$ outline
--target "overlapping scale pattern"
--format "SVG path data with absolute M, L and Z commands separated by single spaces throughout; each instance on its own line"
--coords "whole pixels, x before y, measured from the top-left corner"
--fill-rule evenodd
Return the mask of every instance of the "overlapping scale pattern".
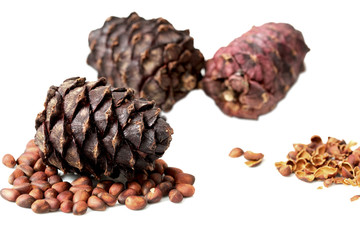
M 35 143 L 39 146 L 42 157 L 46 163 L 54 166 L 65 172 L 76 172 L 82 174 L 93 175 L 99 178 L 104 176 L 116 178 L 120 176 L 130 179 L 135 170 L 152 170 L 154 161 L 162 156 L 171 142 L 173 130 L 169 125 L 160 115 L 160 109 L 156 107 L 154 101 L 135 98 L 134 90 L 125 88 L 115 88 L 107 84 L 105 77 L 93 82 L 86 82 L 85 78 L 76 77 L 65 80 L 59 87 L 53 86 L 49 88 L 45 104 L 45 109 L 36 117 L 36 128 Z
M 220 48 L 215 54 L 213 58 L 207 61 L 205 77 L 202 81 L 202 85 L 207 95 L 214 99 L 216 103 L 225 114 L 241 118 L 257 119 L 259 115 L 265 114 L 273 109 L 281 99 L 283 99 L 288 91 L 296 81 L 300 73 L 304 71 L 304 65 L 303 61 L 309 49 L 305 43 L 301 32 L 293 28 L 291 25 L 283 23 L 268 23 L 258 27 L 254 27 L 249 31 L 231 42 L 228 46 Z
M 178 31 L 166 20 L 161 18 L 146 20 L 140 17 L 136 13 L 132 13 L 126 18 L 110 17 L 105 22 L 102 28 L 92 31 L 89 36 L 89 44 L 91 51 L 87 60 L 88 64 L 95 68 L 98 72 L 98 77 L 106 77 L 110 84 L 115 87 L 133 88 L 137 97 L 143 97 L 147 99 L 155 100 L 156 104 L 164 111 L 169 111 L 172 107 L 174 103 L 186 96 L 188 92 L 196 88 L 201 77 L 201 70 L 205 64 L 204 58 L 200 51 L 193 46 L 193 38 L 189 36 L 189 31 Z

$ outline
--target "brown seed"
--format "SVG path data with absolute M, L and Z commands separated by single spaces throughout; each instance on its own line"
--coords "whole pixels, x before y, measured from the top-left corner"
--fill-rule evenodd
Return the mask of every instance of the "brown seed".
M 17 169 L 21 170 L 26 176 L 31 177 L 34 172 L 33 168 L 30 166 L 25 164 L 21 164 L 17 166 Z
M 133 189 L 127 189 L 123 191 L 123 193 L 122 191 L 118 197 L 118 202 L 121 204 L 125 204 L 125 202 L 126 198 L 130 196 L 134 196 L 136 195 L 136 191 Z
M 80 185 L 87 185 L 92 186 L 92 181 L 90 177 L 86 176 L 82 176 L 78 178 L 71 182 L 72 187 L 73 186 Z
M 185 197 L 190 197 L 194 195 L 195 191 L 195 189 L 193 185 L 187 184 L 176 184 L 176 189 Z
M 25 176 L 25 174 L 19 169 L 15 169 L 9 177 L 8 180 L 9 184 L 13 184 L 14 180 L 19 177 L 21 176 Z
M 147 204 L 147 203 L 146 199 L 142 196 L 129 196 L 128 198 L 127 196 L 125 203 L 126 207 L 132 210 L 140 210 L 145 208 Z
M 17 178 L 16 178 L 13 183 L 14 187 L 15 186 L 25 183 L 29 183 L 30 181 L 28 177 L 26 176 L 21 176 Z
M 59 194 L 60 193 L 62 192 L 70 189 L 71 185 L 69 182 L 65 181 L 66 182 L 59 182 L 52 185 L 52 188 L 56 190 Z
M 0 192 L 0 195 L 6 200 L 11 202 L 15 202 L 18 197 L 20 196 L 20 192 L 14 189 L 7 188 L 3 188 Z
M 30 181 L 35 181 L 40 180 L 47 181 L 47 174 L 46 176 L 45 172 L 41 171 L 37 171 L 39 172 L 35 172 L 30 178 Z
M 163 182 L 157 185 L 157 186 L 161 191 L 163 195 L 163 196 L 167 196 L 170 190 L 173 189 L 173 185 L 169 182 Z
M 110 206 L 110 207 L 115 205 L 117 200 L 114 196 L 106 192 L 102 192 L 104 193 L 101 193 L 97 196 L 106 203 L 106 205 Z
M 43 161 L 44 160 L 40 158 L 35 162 L 34 167 L 34 171 L 45 171 L 46 167 L 46 166 Z
M 115 197 L 116 199 L 120 193 L 124 190 L 124 184 L 117 182 L 115 183 L 113 183 L 109 189 L 109 193 Z
M 230 151 L 229 156 L 229 157 L 233 158 L 237 158 L 242 156 L 244 153 L 244 151 L 240 148 L 236 147 L 238 148 L 234 148 Z
M 84 201 L 79 201 L 75 203 L 74 202 L 73 209 L 73 214 L 76 215 L 82 215 L 86 213 L 88 206 L 86 202 Z
M 35 200 L 31 206 L 31 210 L 32 208 L 33 212 L 38 213 L 46 213 L 50 211 L 50 206 L 47 201 L 46 201 L 43 199 L 38 199 L 40 200 Z
M 36 146 L 29 146 L 31 147 L 26 147 L 25 152 L 24 150 L 25 153 L 30 152 L 36 154 L 40 155 L 39 154 L 40 149 Z
M 262 153 L 255 153 L 251 151 L 246 151 L 244 154 L 244 158 L 250 161 L 256 161 L 261 159 L 265 157 L 264 156 Z
M 28 193 L 32 190 L 32 185 L 29 183 L 23 183 L 15 186 L 13 186 L 13 190 L 14 189 L 20 192 L 21 194 Z
M 171 183 L 171 184 L 175 184 L 175 180 L 174 177 L 173 177 L 169 175 L 165 175 L 163 178 L 163 181 L 166 182 L 167 181 Z
M 35 154 L 31 152 L 24 152 L 26 153 L 22 153 L 17 160 L 17 164 L 21 165 L 22 164 L 27 165 L 32 167 L 39 158 L 39 155 Z
M 167 164 L 164 160 L 160 159 L 156 159 L 158 160 L 155 160 L 154 165 L 154 171 L 160 173 L 160 174 L 164 174 L 165 168 L 169 167 L 168 166 Z
M 57 211 L 60 207 L 60 201 L 56 198 L 46 198 L 45 200 L 50 206 L 50 212 L 52 212 Z
M 140 184 L 138 182 L 132 181 L 133 182 L 128 182 L 127 184 L 127 188 L 129 189 L 133 189 L 135 190 L 137 195 L 139 195 L 141 192 L 141 188 L 142 188 Z
M 34 188 L 38 188 L 45 192 L 47 189 L 51 188 L 51 186 L 49 182 L 44 180 L 35 180 L 37 181 L 32 181 L 31 184 L 33 187 Z
M 43 199 L 44 198 L 44 194 L 43 191 L 38 188 L 34 188 L 36 189 L 32 189 L 29 193 L 29 195 L 33 197 L 37 200 L 39 199 Z
M 106 210 L 106 205 L 103 200 L 102 201 L 99 197 L 95 196 L 90 196 L 87 202 L 88 203 L 88 207 L 91 209 L 95 211 L 102 211 Z
M 115 181 L 109 180 L 102 180 L 104 181 L 100 181 L 96 186 L 96 187 L 103 188 L 107 193 L 109 190 L 109 189 L 114 182 Z
M 143 184 L 144 181 L 148 179 L 148 175 L 146 171 L 145 173 L 143 172 L 138 172 L 137 174 L 136 172 L 134 179 L 141 184 Z
M 178 173 L 183 173 L 183 171 L 181 169 L 173 167 L 168 167 L 166 168 L 165 169 L 165 173 L 166 175 L 170 175 L 174 177 L 176 177 L 174 176 Z
M 169 200 L 174 203 L 178 203 L 182 202 L 183 198 L 183 196 L 180 191 L 179 191 L 176 189 L 172 189 L 169 193 Z
M 23 194 L 19 196 L 16 200 L 16 204 L 21 207 L 26 208 L 31 208 L 32 203 L 36 200 L 35 198 L 28 194 Z
M 73 201 L 69 200 L 64 200 L 60 205 L 60 210 L 65 213 L 69 213 L 72 212 L 73 206 L 74 205 Z
M 155 183 L 156 185 L 162 182 L 163 178 L 162 180 L 162 175 L 160 173 L 154 172 L 149 175 L 149 179 L 152 179 Z
M 64 181 L 62 179 L 59 175 L 53 175 L 49 177 L 48 178 L 48 182 L 52 185 L 56 183 Z
M 26 144 L 26 148 L 32 147 L 36 147 L 37 146 L 34 141 L 34 139 L 32 139 Z
M 162 166 L 165 168 L 169 167 L 168 166 L 168 164 L 162 159 L 158 159 L 154 161 L 156 164 L 164 165 Z
M 101 192 L 106 192 L 103 188 L 95 187 L 92 192 L 92 195 L 98 196 Z
M 141 187 L 142 196 L 143 195 L 145 196 L 150 190 L 152 188 L 156 186 L 155 182 L 151 179 L 149 179 L 145 181 L 144 182 Z
M 90 195 L 87 191 L 81 190 L 80 190 L 76 192 L 73 197 L 73 202 L 75 203 L 79 201 L 87 201 L 90 196 Z
M 16 168 L 13 172 L 12 174 L 14 175 L 15 179 L 19 177 L 20 176 L 25 176 L 25 173 L 20 169 Z
M 72 200 L 73 198 L 73 193 L 70 191 L 64 191 L 60 193 L 57 196 L 57 198 L 60 202 L 61 203 L 65 201 L 66 200 Z
M 80 190 L 83 190 L 89 192 L 87 193 L 91 193 L 93 189 L 92 186 L 86 185 L 78 185 L 70 187 L 70 189 L 69 190 L 74 193 Z
M 2 159 L 2 163 L 7 167 L 12 168 L 16 165 L 16 162 L 14 158 L 11 154 L 5 154 Z
M 151 188 L 147 194 L 146 193 L 145 197 L 148 203 L 156 203 L 160 201 L 163 196 L 162 191 L 158 188 Z
M 25 151 L 19 156 L 26 155 L 27 155 L 26 158 L 30 158 L 31 160 L 30 159 L 30 163 L 29 165 L 33 166 L 35 163 L 40 157 L 40 152 L 38 151 L 40 151 L 38 147 L 29 147 L 31 148 L 26 148 Z M 18 157 L 18 161 L 19 163 L 19 159 Z M 27 161 L 26 159 L 25 162 Z
M 189 184 L 193 185 L 195 181 L 195 177 L 193 175 L 185 173 L 179 173 L 175 175 L 175 183 L 182 183 Z
M 57 174 L 58 172 L 56 168 L 52 166 L 46 166 L 45 171 L 44 171 L 47 176 L 49 177 Z
M 47 189 L 44 193 L 44 197 L 47 198 L 56 198 L 58 194 L 58 193 L 55 189 L 51 188 Z

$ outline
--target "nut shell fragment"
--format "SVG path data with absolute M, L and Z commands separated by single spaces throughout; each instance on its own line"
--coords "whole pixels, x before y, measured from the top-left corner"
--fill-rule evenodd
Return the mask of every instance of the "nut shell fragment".
M 251 151 L 246 151 L 244 154 L 244 158 L 250 161 L 257 161 L 265 157 L 264 156 L 262 153 L 255 153 Z
M 290 176 L 292 172 L 291 166 L 287 165 L 283 165 L 279 167 L 278 170 L 282 176 Z
M 351 201 L 355 201 L 359 199 L 360 197 L 360 195 L 356 195 L 350 198 Z
M 326 180 L 324 179 L 335 177 L 337 173 L 337 169 L 331 167 L 325 166 L 317 169 L 314 174 L 315 178 L 322 180 Z
M 229 156 L 229 157 L 233 158 L 237 158 L 242 156 L 244 153 L 244 151 L 240 148 L 236 147 L 238 148 L 234 148 L 230 151 Z
M 259 165 L 262 161 L 263 159 L 262 158 L 257 160 L 253 160 L 249 161 L 251 160 L 245 162 L 245 164 L 249 167 L 255 167 Z
M 314 181 L 315 177 L 313 174 L 306 174 L 305 172 L 301 171 L 296 171 L 295 174 L 297 178 L 301 180 L 306 182 L 310 182 Z

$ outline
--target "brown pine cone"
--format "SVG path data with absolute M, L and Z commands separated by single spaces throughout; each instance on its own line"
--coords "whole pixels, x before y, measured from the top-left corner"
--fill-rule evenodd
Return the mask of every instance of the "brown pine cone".
M 207 61 L 205 77 L 202 81 L 202 86 L 208 96 L 214 99 L 216 103 L 225 114 L 242 118 L 257 119 L 259 115 L 265 114 L 275 108 L 278 102 L 283 99 L 290 88 L 296 81 L 300 73 L 304 71 L 304 58 L 309 49 L 305 43 L 301 32 L 294 29 L 291 25 L 282 23 L 268 23 L 258 27 L 254 27 L 248 32 L 233 41 L 226 47 L 222 47 L 216 52 L 213 58 Z
M 128 179 L 132 177 L 135 170 L 153 170 L 155 160 L 162 156 L 169 145 L 172 138 L 173 130 L 160 115 L 160 109 L 155 107 L 155 102 L 135 98 L 133 89 L 114 88 L 107 84 L 103 77 L 94 82 L 86 82 L 84 78 L 75 77 L 66 80 L 58 87 L 53 86 L 49 88 L 45 104 L 45 109 L 36 117 L 36 128 L 35 143 L 39 146 L 44 163 L 52 165 L 65 172 L 74 172 L 82 174 L 93 175 L 98 178 L 104 176 L 115 178 L 122 176 Z
M 203 56 L 199 50 L 194 48 L 193 43 L 193 38 L 189 36 L 189 31 L 178 31 L 166 20 L 162 18 L 146 20 L 140 17 L 134 12 L 126 18 L 111 17 L 107 19 L 102 28 L 92 31 L 89 36 L 89 44 L 91 51 L 86 62 L 96 69 L 99 77 L 106 77 L 111 86 L 118 87 L 133 88 L 137 97 L 143 97 L 147 99 L 155 100 L 158 107 L 165 111 L 169 111 L 176 102 L 186 96 L 188 92 L 196 88 L 201 77 L 201 70 L 205 64 Z

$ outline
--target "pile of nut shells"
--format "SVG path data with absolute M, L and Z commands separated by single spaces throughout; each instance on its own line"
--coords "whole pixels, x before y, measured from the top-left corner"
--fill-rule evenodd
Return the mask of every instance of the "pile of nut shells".
M 343 140 L 339 140 L 330 136 L 325 144 L 317 134 L 311 137 L 311 144 L 293 144 L 294 150 L 289 152 L 287 156 L 287 161 L 276 162 L 275 165 L 279 172 L 284 176 L 288 176 L 294 173 L 296 177 L 305 182 L 312 182 L 316 180 L 323 181 L 324 186 L 328 187 L 333 184 L 342 184 L 356 186 L 360 186 L 360 147 L 353 151 L 350 149 L 358 143 L 351 141 L 347 143 Z
M 14 202 L 20 207 L 31 208 L 33 212 L 38 213 L 54 212 L 59 210 L 65 213 L 72 213 L 75 215 L 82 215 L 86 213 L 88 208 L 97 211 L 104 211 L 108 207 L 114 206 L 118 203 L 132 210 L 139 210 L 145 208 L 149 202 L 150 204 L 159 202 L 162 198 L 167 196 L 171 202 L 180 203 L 184 197 L 190 197 L 194 195 L 195 189 L 193 185 L 195 181 L 195 177 L 191 174 L 185 173 L 179 168 L 169 167 L 165 161 L 161 159 L 155 161 L 154 170 L 145 172 L 137 173 L 132 181 L 124 183 L 111 180 L 104 180 L 98 181 L 88 176 L 80 176 L 71 183 L 62 179 L 63 174 L 53 167 L 45 165 L 40 157 L 38 148 L 31 139 L 27 145 L 25 151 L 16 161 L 12 155 L 7 154 L 3 157 L 2 161 L 4 165 L 10 168 L 16 167 L 9 177 L 8 182 L 13 186 L 10 188 L 3 188 L 0 193 L 3 198 L 9 201 Z

